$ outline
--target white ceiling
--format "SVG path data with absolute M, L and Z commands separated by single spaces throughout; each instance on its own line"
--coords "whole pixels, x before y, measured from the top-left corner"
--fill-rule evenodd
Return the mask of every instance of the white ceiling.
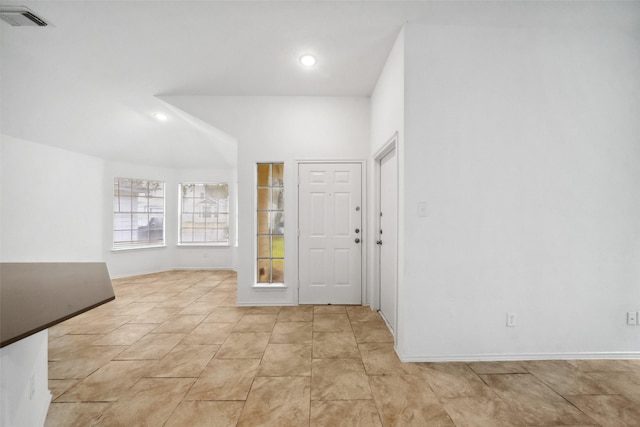
M 4 134 L 114 160 L 176 168 L 233 167 L 235 160 L 235 141 L 211 126 L 171 107 L 156 97 L 163 95 L 248 95 L 369 96 L 398 33 L 405 22 L 423 11 L 421 2 L 265 1 L 45 1 L 11 2 L 0 0 L 1 5 L 24 5 L 53 25 L 46 27 L 12 27 L 1 21 L 1 129 Z M 299 55 L 306 52 L 314 53 L 319 64 L 311 70 L 302 69 L 297 62 Z M 167 112 L 170 120 L 159 124 L 152 116 L 157 111 Z

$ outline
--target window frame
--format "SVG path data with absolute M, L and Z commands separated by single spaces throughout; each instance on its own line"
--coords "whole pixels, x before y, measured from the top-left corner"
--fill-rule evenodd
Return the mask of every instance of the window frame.
M 253 288 L 265 288 L 269 289 L 286 288 L 286 252 L 285 248 L 286 224 L 284 216 L 285 212 L 285 199 L 284 201 L 286 174 L 284 161 L 272 161 L 270 162 L 256 162 L 254 168 L 254 206 L 254 226 L 256 227 L 254 237 L 254 283 Z M 272 178 L 273 174 L 273 166 L 278 164 L 282 169 L 282 181 L 281 185 L 274 185 L 271 180 L 268 185 L 260 185 L 259 169 L 261 165 L 269 165 L 269 177 Z M 269 282 L 264 281 L 260 281 L 259 268 L 260 260 L 264 261 L 268 259 L 270 270 L 269 274 L 270 278 Z M 272 233 L 272 215 L 275 211 L 282 215 L 282 233 Z M 273 260 L 282 262 L 284 266 L 282 267 L 283 280 L 279 281 L 273 281 Z M 265 189 L 269 189 L 269 197 L 270 203 L 268 209 L 261 209 L 259 198 L 260 189 Z M 270 244 L 269 253 L 269 257 L 260 256 L 260 236 L 264 237 L 268 236 Z M 268 225 L 270 230 L 268 234 L 260 232 L 259 219 L 260 213 L 268 213 Z M 277 236 L 282 242 L 282 257 L 273 257 L 273 236 Z M 283 197 L 281 209 L 273 209 L 273 189 L 277 189 Z
M 111 250 L 115 252 L 122 251 L 140 250 L 166 247 L 166 181 L 154 179 L 114 176 L 113 180 L 112 203 L 112 246 Z M 150 200 L 162 198 L 162 211 L 157 213 L 161 213 L 162 217 L 162 238 L 160 241 L 148 239 L 139 244 L 135 244 L 133 240 L 116 242 L 116 232 L 121 231 L 126 231 L 133 232 L 133 215 L 147 214 L 147 227 L 151 227 L 152 214 Z M 121 180 L 138 181 L 143 181 L 147 182 L 147 190 L 149 190 L 149 182 L 157 183 L 161 184 L 162 190 L 162 197 L 151 196 L 151 191 L 147 191 L 146 198 L 146 212 L 134 212 L 132 208 L 127 212 L 121 211 L 120 200 L 123 197 L 127 197 L 133 200 L 133 191 L 127 196 L 122 196 Z M 131 225 L 128 230 L 122 229 L 116 229 L 116 219 L 118 214 L 129 214 L 131 217 Z M 119 205 L 116 209 L 116 198 Z M 138 229 L 142 226 L 137 226 Z M 116 181 L 118 186 L 116 187 Z
M 227 247 L 231 246 L 231 211 L 230 200 L 231 202 L 230 186 L 228 182 L 197 182 L 182 182 L 178 184 L 178 206 L 177 241 L 176 246 L 181 247 Z M 227 215 L 227 241 L 205 242 L 182 242 L 183 220 L 183 185 L 225 185 L 227 190 L 226 205 L 226 212 L 222 212 Z M 216 212 L 217 216 L 221 212 Z

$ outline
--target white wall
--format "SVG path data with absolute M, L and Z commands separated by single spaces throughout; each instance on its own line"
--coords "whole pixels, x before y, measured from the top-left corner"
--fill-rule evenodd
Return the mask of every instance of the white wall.
M 3 262 L 79 262 L 102 261 L 103 234 L 100 226 L 104 212 L 103 198 L 100 193 L 103 186 L 103 176 L 104 162 L 99 159 L 2 135 L 1 143 L 2 157 L 1 223 L 2 235 L 2 252 L 0 257 Z
M 640 356 L 640 326 L 626 326 L 625 312 L 640 310 L 640 143 L 640 3 L 597 3 L 566 5 L 556 14 L 552 3 L 533 3 L 499 7 L 503 23 L 481 26 L 410 24 L 405 28 L 406 66 L 405 97 L 405 275 L 400 320 L 406 338 L 398 350 L 404 360 L 433 360 L 567 357 Z M 417 218 L 416 203 L 428 202 L 429 217 Z M 506 328 L 506 312 L 517 312 L 517 327 Z
M 0 425 L 7 427 L 40 426 L 44 425 L 51 397 L 48 387 L 48 331 L 44 330 L 0 349 Z
M 247 97 L 167 96 L 163 100 L 193 115 L 234 136 L 238 141 L 239 244 L 238 251 L 238 304 L 297 304 L 297 234 L 297 216 L 296 185 L 297 181 L 296 160 L 360 160 L 368 158 L 369 144 L 369 98 L 296 97 Z M 285 237 L 285 289 L 257 289 L 252 287 L 255 283 L 255 162 L 285 162 L 285 214 L 287 231 Z
M 371 120 L 370 157 L 373 166 L 376 154 L 396 135 L 396 151 L 400 167 L 398 169 L 401 176 L 399 180 L 399 187 L 402 188 L 403 182 L 402 170 L 404 149 L 403 145 L 404 135 L 404 104 L 405 100 L 404 89 L 405 67 L 404 30 L 401 30 L 385 64 L 371 97 Z M 368 265 L 369 289 L 369 302 L 373 308 L 379 309 L 379 270 L 378 249 L 375 242 L 378 238 L 377 229 L 379 218 L 377 217 L 378 199 L 376 192 L 376 168 L 370 167 L 369 185 L 369 237 L 368 241 L 369 255 Z M 403 246 L 404 230 L 402 222 L 403 214 L 402 193 L 399 193 L 399 224 L 398 243 L 400 250 Z M 402 256 L 400 252 L 398 270 L 402 272 Z M 396 337 L 398 337 L 398 328 L 396 328 Z

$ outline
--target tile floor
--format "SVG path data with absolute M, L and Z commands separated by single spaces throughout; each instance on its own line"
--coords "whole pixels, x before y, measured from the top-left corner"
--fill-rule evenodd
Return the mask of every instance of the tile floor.
M 640 426 L 640 361 L 561 361 L 454 363 L 400 363 L 393 350 L 392 338 L 378 314 L 361 306 L 236 307 L 236 274 L 225 271 L 175 271 L 115 280 L 116 300 L 49 329 L 49 384 L 53 397 L 45 426 L 317 426 L 636 426 Z

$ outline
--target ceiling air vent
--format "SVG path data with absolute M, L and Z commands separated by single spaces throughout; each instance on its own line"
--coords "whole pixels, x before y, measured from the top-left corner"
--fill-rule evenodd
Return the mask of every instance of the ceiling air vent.
M 48 26 L 47 22 L 37 16 L 27 8 L 23 7 L 12 7 L 10 8 L 0 8 L 0 18 L 6 22 L 13 26 Z

